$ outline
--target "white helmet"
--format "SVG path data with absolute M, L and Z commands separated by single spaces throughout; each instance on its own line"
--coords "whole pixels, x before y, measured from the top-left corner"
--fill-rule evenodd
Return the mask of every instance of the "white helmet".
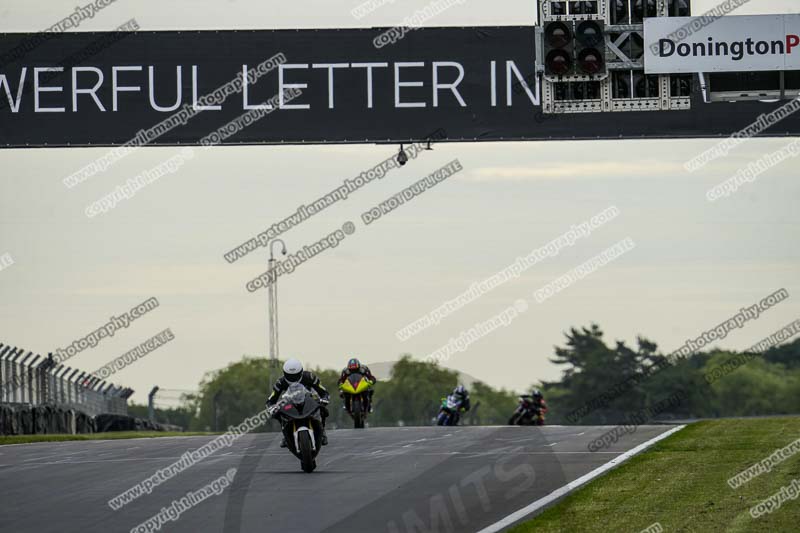
M 283 366 L 283 370 L 285 379 L 290 382 L 296 382 L 300 380 L 302 376 L 303 366 L 300 360 L 293 358 L 288 360 L 287 360 Z

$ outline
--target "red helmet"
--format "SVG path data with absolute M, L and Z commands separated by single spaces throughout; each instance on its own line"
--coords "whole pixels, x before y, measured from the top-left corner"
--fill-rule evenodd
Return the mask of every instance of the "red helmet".
M 351 358 L 348 362 L 347 366 L 348 370 L 353 371 L 357 371 L 361 366 L 361 365 L 360 361 L 356 358 Z

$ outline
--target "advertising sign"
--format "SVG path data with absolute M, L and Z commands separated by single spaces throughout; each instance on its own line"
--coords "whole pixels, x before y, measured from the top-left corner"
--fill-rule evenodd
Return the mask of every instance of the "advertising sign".
M 31 47 L 37 34 L 0 34 L 0 145 L 75 145 L 122 144 L 136 137 L 151 144 L 199 143 L 207 134 L 233 122 L 230 136 L 214 135 L 222 143 L 378 142 L 393 139 L 420 139 L 432 131 L 445 127 L 451 139 L 521 137 L 525 130 L 519 126 L 532 123 L 541 100 L 534 72 L 534 27 L 419 28 L 407 34 L 385 29 L 141 32 L 122 34 L 113 39 L 99 33 L 64 33 Z
M 535 27 L 382 28 L 302 30 L 82 32 L 49 34 L 0 34 L 0 148 L 45 147 L 364 143 L 395 143 L 420 141 L 433 136 L 438 142 L 594 139 L 715 137 L 739 130 L 780 105 L 751 102 L 732 105 L 705 105 L 698 91 L 692 97 L 691 110 L 543 114 L 541 89 L 535 63 Z M 792 116 L 767 129 L 762 135 L 800 135 L 800 115 Z
M 645 43 L 645 72 L 649 74 L 800 70 L 800 15 L 760 15 L 756 16 L 690 17 L 661 17 L 645 19 L 644 31 Z

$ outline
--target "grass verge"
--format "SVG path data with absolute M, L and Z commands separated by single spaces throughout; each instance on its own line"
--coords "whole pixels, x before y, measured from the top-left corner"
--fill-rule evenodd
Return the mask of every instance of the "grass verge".
M 127 432 L 112 432 L 88 434 L 76 434 L 78 435 L 67 434 L 26 435 L 4 436 L 0 437 L 0 445 L 33 443 L 42 442 L 77 441 L 88 440 L 113 440 L 122 439 L 145 438 L 173 437 L 180 436 L 201 436 L 214 435 L 214 433 L 198 432 L 140 432 L 131 431 Z
M 767 472 L 761 474 L 734 490 L 727 483 L 728 479 L 800 438 L 800 417 L 780 418 L 705 421 L 693 424 L 671 436 L 602 477 L 588 484 L 533 519 L 510 529 L 511 533 L 577 531 L 582 532 L 640 532 L 658 523 L 665 532 L 708 533 L 770 532 L 775 533 L 800 531 L 800 501 L 795 490 L 794 500 L 789 495 L 773 512 L 754 518 L 749 514 L 752 508 L 780 491 L 782 487 L 800 484 L 800 453 L 795 453 Z

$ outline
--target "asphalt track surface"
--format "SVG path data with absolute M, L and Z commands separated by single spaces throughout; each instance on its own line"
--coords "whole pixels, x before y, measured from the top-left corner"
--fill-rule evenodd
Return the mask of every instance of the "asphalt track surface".
M 619 456 L 626 451 L 668 430 L 670 426 L 642 426 L 607 449 L 590 453 L 587 444 L 611 428 L 594 426 L 552 426 L 544 427 L 419 427 L 329 431 L 330 445 L 322 449 L 315 473 L 302 473 L 298 459 L 281 447 L 276 433 L 247 435 L 114 512 L 107 501 L 208 441 L 212 437 L 185 437 L 100 441 L 81 441 L 0 446 L 0 532 L 128 532 L 190 491 L 195 491 L 234 468 L 238 470 L 230 487 L 183 513 L 176 521 L 167 522 L 158 531 L 195 533 L 202 532 L 324 532 L 329 533 L 478 531 Z

